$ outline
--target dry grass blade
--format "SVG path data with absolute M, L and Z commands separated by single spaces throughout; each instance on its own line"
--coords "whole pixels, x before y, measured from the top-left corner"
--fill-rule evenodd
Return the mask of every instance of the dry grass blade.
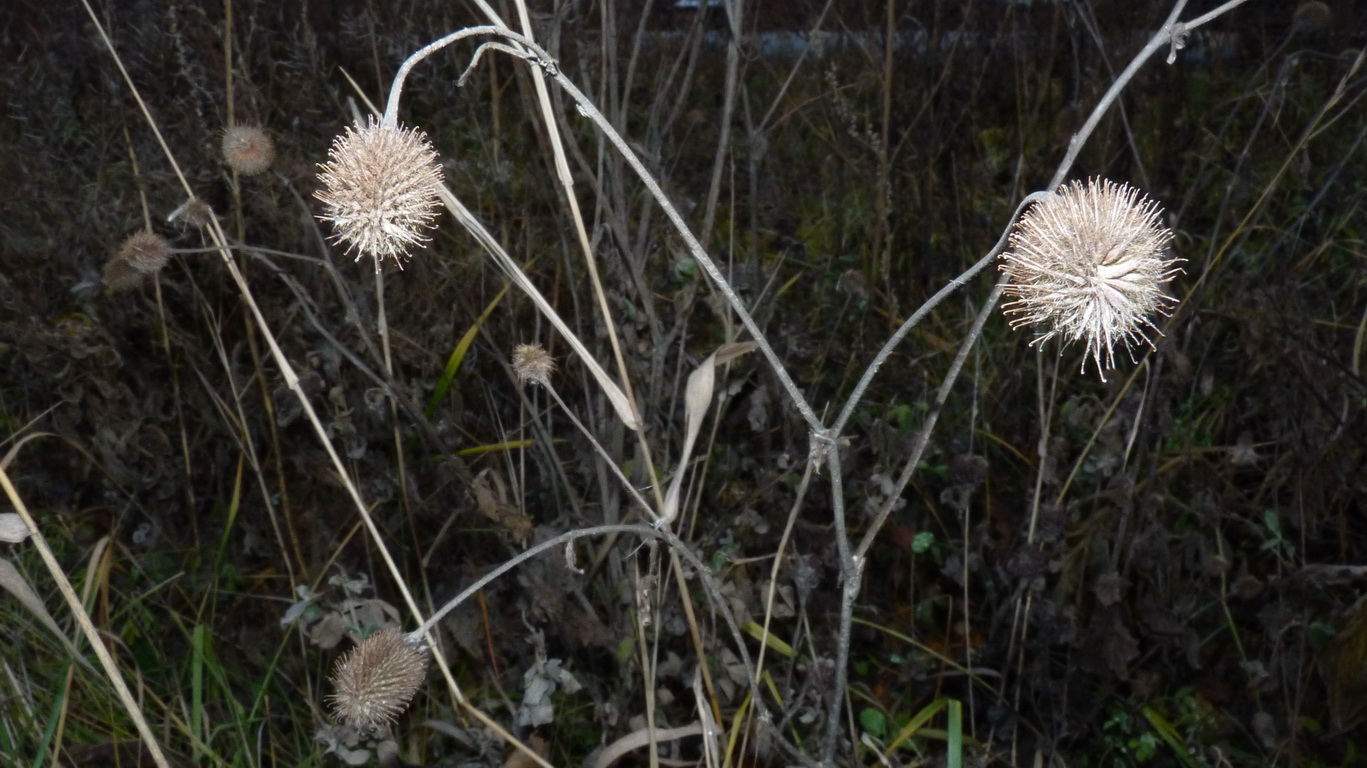
M 56 623 L 41 600 L 15 566 L 7 558 L 0 558 L 0 587 L 7 591 L 46 628 L 55 636 L 76 661 L 89 668 L 79 651 Z
M 108 650 L 104 645 L 96 628 L 45 539 L 41 534 L 5 470 L 0 466 L 0 485 L 17 511 L 32 532 L 32 541 L 67 602 L 84 634 L 99 658 L 106 674 L 128 714 L 134 722 L 154 761 L 159 768 L 171 767 L 143 714 Z
M 453 216 L 472 235 L 519 288 L 530 297 L 544 316 L 554 325 L 597 381 L 625 426 L 634 431 L 640 431 L 641 419 L 632 403 L 563 320 L 556 311 L 493 236 L 444 184 L 438 187 L 441 199 Z

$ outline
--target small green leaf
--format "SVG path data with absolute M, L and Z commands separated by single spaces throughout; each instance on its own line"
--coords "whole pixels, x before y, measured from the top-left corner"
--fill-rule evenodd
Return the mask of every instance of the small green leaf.
M 681 260 L 674 265 L 674 277 L 681 282 L 687 282 L 693 279 L 698 273 L 698 266 L 695 260 L 691 258 L 686 258 Z
M 886 737 L 888 730 L 887 717 L 880 711 L 870 706 L 861 710 L 859 717 L 860 725 L 865 732 L 876 739 L 881 740 Z

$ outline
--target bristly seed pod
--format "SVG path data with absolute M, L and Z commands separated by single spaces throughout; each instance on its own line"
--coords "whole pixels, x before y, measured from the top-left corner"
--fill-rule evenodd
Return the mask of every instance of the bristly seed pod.
M 549 384 L 549 375 L 554 372 L 556 366 L 554 360 L 542 346 L 534 344 L 522 344 L 515 348 L 512 359 L 512 366 L 520 384 L 525 386 L 529 381 L 545 386 Z
M 261 174 L 269 168 L 275 157 L 275 147 L 273 141 L 262 127 L 248 125 L 232 125 L 225 130 L 222 138 L 221 149 L 225 163 L 239 174 L 245 176 Z
M 169 241 L 149 230 L 142 230 L 128 237 L 121 245 L 117 252 L 105 263 L 103 270 L 103 281 L 112 290 L 118 291 L 136 286 L 144 277 L 158 273 L 168 262 L 172 252 Z
M 1006 293 L 1017 298 L 1004 306 L 1007 313 L 1014 315 L 1012 327 L 1036 323 L 1044 328 L 1032 345 L 1060 335 L 1066 343 L 1080 340 L 1086 344 L 1083 371 L 1088 355 L 1095 361 L 1104 382 L 1106 369 L 1115 367 L 1114 347 L 1121 344 L 1133 360 L 1133 347 L 1138 344 L 1154 345 L 1149 332 L 1161 334 L 1150 318 L 1168 314 L 1176 300 L 1164 293 L 1164 287 L 1181 269 L 1176 265 L 1183 260 L 1166 255 L 1172 232 L 1160 223 L 1160 208 L 1130 186 L 1093 178 L 1085 185 L 1075 181 L 1027 211 L 1012 236 L 1001 266 L 1007 277 Z
M 437 154 L 422 131 L 379 123 L 372 116 L 366 125 L 353 125 L 336 138 L 329 152 L 329 161 L 320 166 L 319 178 L 324 187 L 314 194 L 325 206 L 325 213 L 318 218 L 333 223 L 335 241 L 346 245 L 347 251 L 357 250 L 357 261 L 363 256 L 372 256 L 378 272 L 384 259 L 391 258 L 401 267 L 410 247 L 425 245 L 430 239 L 424 231 L 432 227 L 440 203 L 439 190 L 443 177 Z
M 428 663 L 427 653 L 408 644 L 402 632 L 388 627 L 368 637 L 337 661 L 332 678 L 335 690 L 329 697 L 335 715 L 346 724 L 360 728 L 388 725 L 404 711 L 424 681 Z

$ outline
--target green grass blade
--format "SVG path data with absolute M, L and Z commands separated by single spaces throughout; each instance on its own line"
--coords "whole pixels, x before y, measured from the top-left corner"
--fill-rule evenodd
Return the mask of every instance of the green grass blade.
M 947 762 L 948 768 L 962 768 L 963 762 L 962 703 L 957 700 L 951 700 L 948 705 L 948 747 Z
M 948 699 L 937 699 L 929 704 L 914 716 L 899 732 L 885 751 L 885 755 L 890 754 L 908 739 L 917 734 L 926 723 L 948 704 Z
M 1182 764 L 1188 768 L 1201 768 L 1201 764 L 1192 757 L 1184 745 L 1182 737 L 1172 725 L 1160 713 L 1148 706 L 1144 706 L 1141 710 L 1143 715 L 1158 734 L 1176 754 Z
M 797 655 L 791 646 L 771 633 L 766 633 L 762 626 L 756 622 L 750 621 L 742 624 L 742 629 L 756 639 L 762 642 L 773 651 L 787 658 L 793 658 Z
M 206 627 L 202 624 L 196 624 L 192 629 L 191 690 L 191 731 L 196 741 L 194 759 L 197 763 L 200 758 L 198 742 L 206 739 L 203 690 L 203 676 L 205 657 Z
M 486 320 L 508 291 L 509 287 L 507 283 L 491 301 L 474 324 L 464 334 L 449 357 L 442 375 L 434 387 L 433 393 L 426 406 L 424 412 L 429 420 L 434 418 L 437 410 L 446 396 L 467 352 Z

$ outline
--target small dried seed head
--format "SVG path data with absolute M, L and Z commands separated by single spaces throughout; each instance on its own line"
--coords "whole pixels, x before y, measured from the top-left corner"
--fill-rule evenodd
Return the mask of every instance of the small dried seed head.
M 554 372 L 556 365 L 553 357 L 549 355 L 543 347 L 533 344 L 522 344 L 515 348 L 512 359 L 512 365 L 520 384 L 525 385 L 530 381 L 544 386 L 548 384 L 550 374 Z
M 362 256 L 372 256 L 378 272 L 384 259 L 391 258 L 401 267 L 410 247 L 423 245 L 430 240 L 424 231 L 432 228 L 439 204 L 439 188 L 443 178 L 437 155 L 423 132 L 379 123 L 372 116 L 366 125 L 354 125 L 334 140 L 327 163 L 320 165 L 319 177 L 324 187 L 314 195 L 325 204 L 325 213 L 318 218 L 333 223 L 335 242 L 345 244 L 348 253 L 356 249 L 358 261 Z
M 117 291 L 133 287 L 140 283 L 144 277 L 158 273 L 168 263 L 171 253 L 171 246 L 166 239 L 148 230 L 143 230 L 128 237 L 104 266 L 103 271 L 103 280 L 110 289 Z
M 168 222 L 179 219 L 193 226 L 200 227 L 208 225 L 213 220 L 213 211 L 207 202 L 197 196 L 193 196 L 167 216 Z
M 116 256 L 129 262 L 132 267 L 145 274 L 155 274 L 165 267 L 171 255 L 171 246 L 166 239 L 149 230 L 143 230 L 132 235 L 124 241 Z
M 1131 186 L 1093 178 L 1085 185 L 1075 181 L 1028 210 L 1013 233 L 1001 267 L 1007 278 L 1006 293 L 1017 299 L 1004 305 L 1013 326 L 1042 325 L 1042 333 L 1030 343 L 1037 344 L 1055 336 L 1086 343 L 1083 368 L 1089 355 L 1095 362 L 1104 381 L 1106 369 L 1114 368 L 1114 347 L 1121 344 L 1133 359 L 1132 347 L 1141 343 L 1154 346 L 1148 332 L 1160 333 L 1150 318 L 1168 314 L 1176 300 L 1164 294 L 1164 287 L 1179 270 L 1180 259 L 1167 256 L 1167 246 L 1173 234 L 1160 223 L 1160 209 Z
M 249 176 L 260 174 L 269 168 L 275 157 L 275 147 L 272 139 L 262 127 L 247 125 L 232 125 L 224 131 L 221 146 L 224 162 L 240 175 Z
M 405 710 L 424 680 L 428 663 L 428 653 L 409 645 L 400 630 L 389 628 L 380 631 L 363 640 L 337 662 L 332 676 L 335 692 L 329 698 L 335 715 L 346 724 L 360 728 L 387 725 Z
M 1314 33 L 1321 32 L 1329 28 L 1333 21 L 1333 12 L 1328 4 L 1319 0 L 1308 0 L 1298 4 L 1294 12 L 1292 32 L 1302 31 Z

